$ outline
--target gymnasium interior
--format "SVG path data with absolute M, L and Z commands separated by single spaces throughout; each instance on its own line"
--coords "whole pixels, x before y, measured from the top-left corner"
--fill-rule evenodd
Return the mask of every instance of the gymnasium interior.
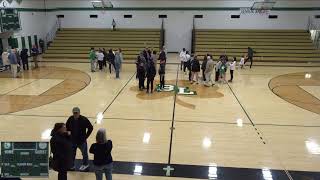
M 320 180 L 320 0 L 0 0 L 0 49 L 1 53 L 0 74 L 0 179 L 62 180 L 60 172 L 66 173 L 69 180 L 98 180 L 97 171 L 109 170 L 114 180 L 186 180 L 190 179 L 241 180 Z M 58 156 L 52 142 L 57 123 L 63 124 L 72 139 L 67 120 L 81 113 L 93 127 L 85 140 L 89 163 L 85 163 L 82 150 L 76 144 L 73 165 L 63 172 L 54 166 Z M 141 58 L 149 49 L 147 64 L 153 50 L 155 66 L 154 88 L 147 91 L 139 86 Z M 112 151 L 107 154 L 114 160 L 102 168 L 96 164 L 98 158 L 91 150 L 92 145 L 98 142 L 98 135 L 102 128 L 106 134 L 106 141 L 112 142 Z M 206 86 L 208 63 L 199 73 L 184 67 L 187 62 L 183 62 L 183 47 L 188 51 L 192 60 L 197 59 L 199 66 L 213 60 L 214 72 L 208 76 L 213 79 L 210 86 Z M 104 54 L 105 67 L 98 67 L 99 55 L 104 49 L 117 56 L 120 51 L 122 57 L 121 68 L 112 65 Z M 226 59 L 226 70 L 222 73 L 220 64 Z M 161 76 L 165 76 L 165 88 L 160 88 Z M 160 72 L 165 54 L 165 75 Z M 147 82 L 148 70 L 143 78 L 143 87 Z M 252 50 L 254 56 L 250 59 L 248 49 Z M 67 156 L 68 152 L 63 150 L 61 156 Z M 26 61 L 27 69 L 22 65 L 22 61 Z M 63 160 L 61 166 L 66 166 L 67 161 Z M 21 59 L 21 64 L 11 61 Z M 92 52 L 96 59 L 91 59 Z

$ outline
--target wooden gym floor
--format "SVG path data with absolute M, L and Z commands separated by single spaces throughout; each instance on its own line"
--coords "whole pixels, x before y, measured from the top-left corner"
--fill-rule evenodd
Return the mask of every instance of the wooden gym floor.
M 178 87 L 188 87 L 198 94 L 193 96 L 185 95 L 178 95 L 175 101 L 173 92 L 147 94 L 137 91 L 137 81 L 135 77 L 135 65 L 124 64 L 120 80 L 116 80 L 113 74 L 102 72 L 90 73 L 89 64 L 79 63 L 46 63 L 38 70 L 25 72 L 22 78 L 12 79 L 5 73 L 0 73 L 0 141 L 47 141 L 44 132 L 52 127 L 57 122 L 64 122 L 71 113 L 72 107 L 79 106 L 82 114 L 88 117 L 94 125 L 94 131 L 88 141 L 89 145 L 94 142 L 96 130 L 102 127 L 107 129 L 108 137 L 112 139 L 114 143 L 113 157 L 116 161 L 165 164 L 170 163 L 175 164 L 201 166 L 210 166 L 214 164 L 218 167 L 261 169 L 279 170 L 285 172 L 286 177 L 295 177 L 295 172 L 300 171 L 319 172 L 320 160 L 320 72 L 319 67 L 276 67 L 262 66 L 236 70 L 233 84 L 218 84 L 209 88 L 202 85 L 191 85 L 186 81 L 187 75 L 182 72 L 177 72 L 177 65 L 168 65 L 166 79 L 168 84 L 175 84 L 178 75 Z M 133 176 L 116 174 L 114 179 L 169 179 L 165 177 Z M 94 173 L 70 173 L 70 179 L 94 179 Z M 104 117 L 101 124 L 96 123 L 98 113 L 103 113 Z M 50 172 L 50 179 L 56 179 L 56 172 Z M 173 124 L 174 130 L 170 131 Z M 79 152 L 77 158 L 81 158 Z M 146 133 L 149 138 L 145 139 Z M 196 179 L 197 175 L 191 177 Z M 170 178 L 173 180 L 181 178 Z

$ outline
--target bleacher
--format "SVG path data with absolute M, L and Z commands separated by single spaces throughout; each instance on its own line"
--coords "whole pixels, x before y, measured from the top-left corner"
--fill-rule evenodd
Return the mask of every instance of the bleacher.
M 256 52 L 254 56 L 255 63 L 256 62 L 320 62 L 320 51 L 316 50 L 310 38 L 309 32 L 302 30 L 221 30 L 214 30 L 200 29 L 195 31 L 195 52 L 202 59 L 205 54 L 209 52 L 213 54 L 215 59 L 222 54 L 226 53 L 230 57 L 236 56 L 238 59 L 246 53 L 248 47 L 252 47 Z
M 43 61 L 50 62 L 89 62 L 88 58 L 88 54 L 91 47 L 94 47 L 95 49 L 102 48 L 109 50 L 110 48 L 115 49 L 121 48 L 123 52 L 125 62 L 134 62 L 137 56 L 142 49 L 146 47 L 159 51 L 160 43 L 160 29 L 122 29 L 115 31 L 108 29 L 77 29 L 71 28 L 69 29 L 62 29 L 58 31 L 56 36 L 54 40 L 46 52 L 43 56 Z

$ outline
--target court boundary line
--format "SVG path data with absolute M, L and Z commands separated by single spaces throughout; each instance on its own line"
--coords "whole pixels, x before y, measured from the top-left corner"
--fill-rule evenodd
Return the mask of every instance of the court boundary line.
M 136 72 L 133 73 L 133 74 L 126 83 L 120 90 L 117 94 L 113 99 L 109 105 L 104 109 L 105 110 L 101 112 L 103 113 L 104 115 L 107 110 L 108 110 L 118 97 L 123 91 L 125 88 L 133 78 L 136 74 Z

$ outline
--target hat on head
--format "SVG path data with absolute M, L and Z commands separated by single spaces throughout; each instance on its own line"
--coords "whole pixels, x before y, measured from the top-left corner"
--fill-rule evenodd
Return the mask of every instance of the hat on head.
M 78 107 L 74 107 L 72 110 L 73 113 L 80 113 L 80 108 Z

